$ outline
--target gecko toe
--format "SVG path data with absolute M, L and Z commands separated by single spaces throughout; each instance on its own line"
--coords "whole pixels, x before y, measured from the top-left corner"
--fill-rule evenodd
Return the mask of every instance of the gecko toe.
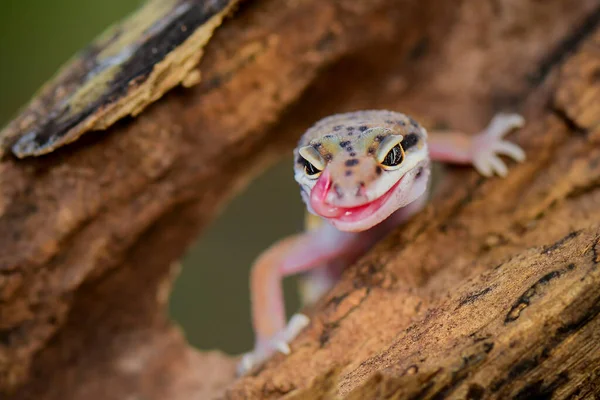
M 290 346 L 285 342 L 283 341 L 278 341 L 273 343 L 274 348 L 275 348 L 280 352 L 286 355 L 289 355 L 291 352 Z
M 256 367 L 264 362 L 277 352 L 287 355 L 291 354 L 291 350 L 289 343 L 310 323 L 310 319 L 305 314 L 294 314 L 284 329 L 269 339 L 256 346 L 253 351 L 243 355 L 238 365 L 238 376 L 244 375 Z
M 520 162 L 525 161 L 526 157 L 525 153 L 521 147 L 513 143 L 505 141 L 501 141 L 496 143 L 494 147 L 494 151 L 499 154 L 501 154 L 509 157 L 516 161 Z
M 310 323 L 310 319 L 305 315 L 300 313 L 296 313 L 291 317 L 289 322 L 284 331 L 284 339 L 288 342 L 294 339 L 300 332 L 303 329 Z
M 489 163 L 487 163 L 485 159 L 477 158 L 476 157 L 473 161 L 473 165 L 478 172 L 482 175 L 486 177 L 491 177 L 492 175 L 491 167 L 490 167 Z
M 485 128 L 484 134 L 492 137 L 499 138 L 503 137 L 510 132 L 515 129 L 520 128 L 525 125 L 525 119 L 521 115 L 517 114 L 505 114 L 501 113 L 495 115 L 486 129 Z
M 495 155 L 493 155 L 489 157 L 488 162 L 491 167 L 492 170 L 498 175 L 502 177 L 506 177 L 508 173 L 508 169 L 506 165 L 500 158 Z

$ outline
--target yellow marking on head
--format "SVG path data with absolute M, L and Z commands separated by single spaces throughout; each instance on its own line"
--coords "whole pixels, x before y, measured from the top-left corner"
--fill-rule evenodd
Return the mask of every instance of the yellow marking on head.
M 325 169 L 326 164 L 321 155 L 313 146 L 305 146 L 299 149 L 299 153 L 303 158 L 309 162 L 318 169 L 321 170 Z

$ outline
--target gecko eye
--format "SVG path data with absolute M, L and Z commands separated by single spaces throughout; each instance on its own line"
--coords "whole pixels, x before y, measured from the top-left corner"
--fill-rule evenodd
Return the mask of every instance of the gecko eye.
M 299 149 L 299 153 L 301 157 L 304 164 L 304 171 L 307 177 L 311 179 L 315 179 L 319 177 L 322 171 L 325 167 L 325 162 L 320 154 L 314 147 L 309 145 Z
M 377 160 L 383 169 L 388 170 L 393 170 L 399 168 L 405 157 L 404 151 L 401 144 L 403 137 L 402 135 L 391 134 L 382 139 L 377 150 Z
M 397 144 L 389 150 L 381 164 L 386 167 L 394 167 L 399 166 L 403 162 L 404 158 L 404 152 L 401 145 Z
M 322 171 L 320 170 L 312 164 L 307 160 L 303 158 L 304 164 L 304 169 L 305 173 L 309 178 L 314 179 L 315 179 L 320 175 Z

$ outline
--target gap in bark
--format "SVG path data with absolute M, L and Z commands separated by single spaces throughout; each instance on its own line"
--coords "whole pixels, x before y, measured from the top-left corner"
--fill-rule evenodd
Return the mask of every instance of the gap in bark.
M 223 212 L 206 230 L 182 259 L 182 268 L 171 295 L 170 315 L 183 329 L 190 344 L 201 349 L 219 349 L 231 354 L 238 354 L 251 349 L 254 341 L 251 326 L 249 280 L 250 266 L 260 253 L 279 239 L 302 230 L 304 208 L 299 194 L 297 185 L 293 179 L 292 158 L 287 157 L 265 171 L 227 205 Z M 286 297 L 286 309 L 289 316 L 298 309 L 299 304 L 294 277 L 284 280 L 284 290 Z

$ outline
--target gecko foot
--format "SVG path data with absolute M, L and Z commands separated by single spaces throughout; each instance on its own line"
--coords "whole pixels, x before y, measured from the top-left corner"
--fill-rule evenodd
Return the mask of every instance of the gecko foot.
M 479 173 L 487 177 L 497 174 L 502 177 L 507 176 L 508 170 L 506 165 L 498 155 L 504 155 L 509 157 L 516 161 L 521 162 L 525 160 L 525 153 L 520 146 L 502 139 L 503 137 L 514 129 L 522 127 L 525 122 L 524 118 L 517 114 L 496 114 L 486 129 L 474 138 L 472 150 L 473 152 L 473 164 Z
M 255 367 L 261 364 L 278 351 L 287 355 L 291 353 L 289 343 L 309 324 L 310 320 L 305 314 L 294 314 L 284 329 L 265 342 L 257 344 L 253 351 L 244 354 L 238 366 L 237 371 L 239 376 L 246 374 Z

